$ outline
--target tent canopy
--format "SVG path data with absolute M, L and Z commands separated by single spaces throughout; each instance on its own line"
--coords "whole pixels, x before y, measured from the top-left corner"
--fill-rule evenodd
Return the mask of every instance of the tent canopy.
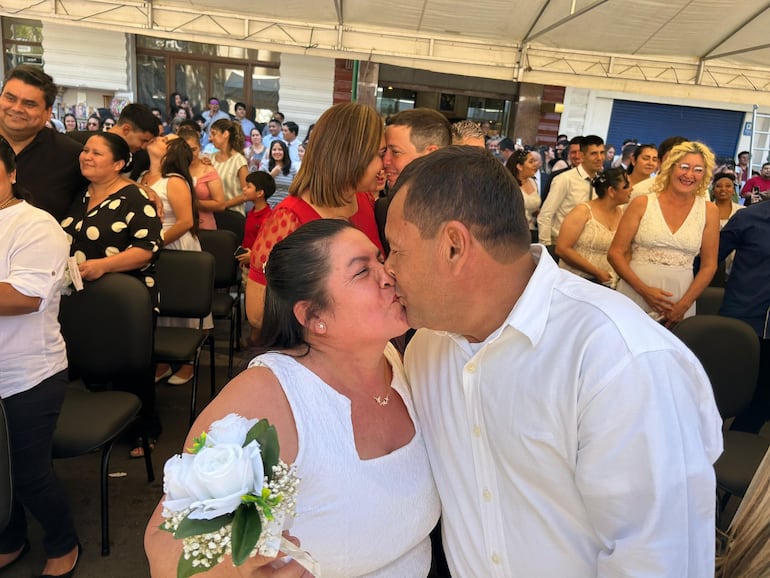
M 488 0 L 391 0 L 385 4 L 368 0 L 285 0 L 281 2 L 258 0 L 2 0 L 1 15 L 55 21 L 138 34 L 293 53 L 371 61 L 452 74 L 546 84 L 577 86 L 770 106 L 770 39 L 770 2 L 735 0 Z

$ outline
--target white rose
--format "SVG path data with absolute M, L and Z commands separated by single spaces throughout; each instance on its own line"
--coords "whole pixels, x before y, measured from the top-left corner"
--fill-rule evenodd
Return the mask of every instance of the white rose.
M 189 489 L 189 484 L 188 480 L 192 463 L 194 456 L 191 454 L 178 454 L 168 459 L 164 467 L 164 492 L 166 495 L 164 502 L 164 507 L 169 510 L 176 512 L 181 511 L 189 507 L 195 498 Z
M 261 493 L 264 475 L 258 442 L 253 441 L 245 448 L 241 448 L 239 444 L 219 444 L 201 449 L 193 458 L 187 485 L 188 490 L 197 498 L 190 506 L 193 510 L 189 517 L 193 519 L 211 519 L 221 515 L 233 512 L 241 502 L 241 496 L 248 493 Z
M 231 413 L 221 419 L 216 421 L 211 424 L 207 436 L 206 446 L 213 446 L 219 444 L 236 444 L 242 446 L 249 430 L 257 423 L 258 419 L 247 419 L 234 413 Z

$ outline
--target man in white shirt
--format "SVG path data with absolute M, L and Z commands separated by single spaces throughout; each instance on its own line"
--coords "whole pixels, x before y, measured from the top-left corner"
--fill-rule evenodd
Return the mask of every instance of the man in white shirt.
M 298 133 L 299 129 L 298 125 L 292 121 L 286 121 L 282 126 L 282 131 L 283 139 L 288 148 L 290 157 L 293 163 L 300 163 Z
M 722 450 L 721 423 L 707 376 L 691 351 L 621 295 L 560 270 L 540 245 L 530 246 L 522 196 L 502 165 L 477 148 L 450 146 L 413 161 L 400 173 L 385 229 L 392 248 L 385 267 L 395 277 L 397 298 L 405 306 L 409 325 L 420 328 L 406 350 L 405 365 L 441 501 L 444 544 L 452 575 L 498 578 L 611 577 L 706 577 L 714 574 L 715 478 L 712 465 Z
M 243 132 L 244 136 L 247 140 L 250 140 L 251 132 L 255 127 L 254 122 L 247 117 L 247 108 L 245 103 L 241 102 L 237 102 L 235 105 L 235 122 L 239 123 Z
M 269 152 L 271 144 L 275 140 L 283 140 L 281 133 L 281 124 L 279 120 L 274 118 L 269 121 L 267 128 L 268 132 L 267 136 L 263 137 L 263 143 L 267 150 L 266 152 L 266 156 L 269 156 Z
M 561 174 L 552 181 L 548 195 L 540 210 L 538 217 L 539 242 L 547 246 L 555 246 L 562 221 L 567 214 L 581 202 L 589 201 L 592 197 L 593 188 L 591 183 L 597 172 L 602 170 L 605 156 L 603 139 L 595 135 L 590 135 L 582 138 L 580 146 L 582 158 L 581 164 Z

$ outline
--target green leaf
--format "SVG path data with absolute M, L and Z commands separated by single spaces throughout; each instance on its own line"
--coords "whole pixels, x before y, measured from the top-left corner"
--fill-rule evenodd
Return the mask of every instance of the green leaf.
M 180 556 L 177 568 L 177 578 L 188 578 L 191 576 L 208 571 L 211 569 L 204 566 L 193 566 L 192 562 L 192 558 L 186 559 L 181 554 Z
M 232 516 L 227 514 L 208 520 L 191 519 L 187 517 L 180 523 L 174 535 L 175 539 L 180 539 L 193 536 L 214 532 L 218 530 L 230 522 Z
M 269 480 L 273 480 L 273 466 L 278 464 L 280 452 L 278 437 L 276 429 L 265 419 L 261 419 L 250 429 L 246 436 L 243 446 L 244 447 L 254 440 L 259 443 L 265 474 Z
M 274 426 L 269 426 L 266 430 L 261 433 L 257 439 L 260 445 L 265 474 L 269 480 L 273 480 L 273 466 L 277 465 L 279 461 L 279 444 L 277 432 Z
M 199 437 L 194 438 L 193 443 L 193 447 L 188 449 L 189 453 L 193 454 L 197 454 L 200 450 L 204 448 L 206 444 L 207 434 L 204 430 Z
M 269 426 L 269 422 L 265 419 L 260 419 L 247 433 L 242 447 L 246 447 L 250 442 L 254 440 L 258 440 L 260 434 L 262 434 Z
M 262 532 L 262 525 L 259 513 L 253 505 L 241 504 L 236 510 L 232 525 L 232 530 L 231 543 L 233 564 L 236 566 L 242 565 L 249 557 L 251 552 L 254 548 Z

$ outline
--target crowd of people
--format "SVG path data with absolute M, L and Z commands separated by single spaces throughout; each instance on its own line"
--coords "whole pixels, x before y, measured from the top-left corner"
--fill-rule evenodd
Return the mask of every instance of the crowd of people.
M 330 576 L 426 577 L 443 549 L 452 576 L 713 576 L 715 555 L 715 462 L 722 450 L 722 424 L 707 376 L 694 355 L 666 329 L 695 313 L 695 301 L 712 279 L 719 261 L 734 255 L 722 313 L 750 321 L 763 345 L 761 379 L 770 380 L 765 317 L 770 301 L 758 303 L 749 288 L 768 280 L 769 250 L 756 241 L 770 203 L 738 211 L 734 172 L 719 171 L 713 178 L 714 203 L 707 200 L 716 162 L 708 146 L 679 137 L 623 149 L 618 167 L 608 157 L 603 138 L 593 135 L 558 142 L 561 158 L 489 134 L 470 121 L 452 124 L 437 110 L 415 108 L 383 120 L 373 108 L 359 103 L 336 104 L 323 113 L 304 142 L 295 123 L 275 116 L 261 133 L 240 102 L 232 119 L 213 97 L 198 124 L 180 94 L 172 95 L 171 130 L 148 106 L 132 104 L 105 130 L 61 133 L 46 129 L 56 91 L 53 79 L 35 67 L 20 66 L 8 72 L 0 98 L 0 224 L 7 233 L 0 237 L 0 339 L 12 345 L 0 354 L 0 394 L 8 412 L 16 489 L 12 523 L 0 533 L 0 572 L 28 550 L 25 508 L 43 525 L 47 576 L 72 576 L 80 551 L 72 513 L 50 463 L 52 436 L 67 382 L 65 350 L 56 313 L 69 255 L 86 283 L 114 271 L 141 278 L 158 306 L 153 266 L 158 250 L 200 250 L 197 230 L 216 228 L 215 214 L 229 209 L 246 215 L 243 249 L 249 341 L 263 350 L 199 415 L 184 445 L 228 413 L 271 420 L 279 432 L 281 459 L 296 466 L 300 485 L 292 534 Z M 189 382 L 193 368 L 158 366 L 138 383 L 113 383 L 140 396 L 143 412 L 135 434 L 155 440 L 162 430 L 154 401 L 156 382 Z M 146 528 L 145 546 L 153 577 L 175 576 L 182 543 L 161 529 L 162 499 Z M 238 571 L 223 563 L 206 575 L 302 576 L 304 569 L 256 556 Z M 740 426 L 753 432 L 770 417 L 770 392 L 764 386 Z M 131 457 L 145 455 L 137 439 Z M 38 167 L 55 157 L 50 172 Z

